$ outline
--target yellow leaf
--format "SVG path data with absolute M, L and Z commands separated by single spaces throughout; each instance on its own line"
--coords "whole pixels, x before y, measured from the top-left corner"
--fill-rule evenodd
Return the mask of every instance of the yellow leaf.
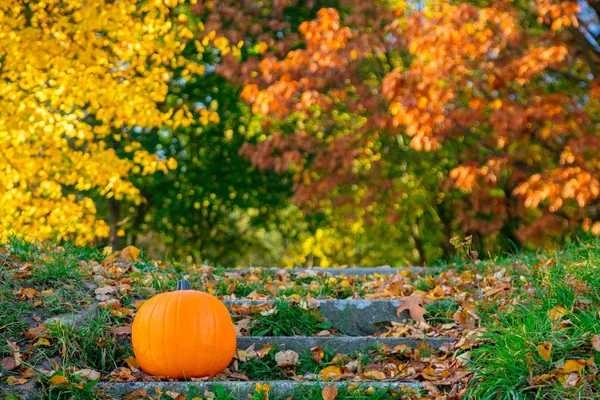
M 7 385 L 12 386 L 25 384 L 27 381 L 27 379 L 23 378 L 18 378 L 14 376 L 9 376 L 6 381 L 7 383 Z
M 264 400 L 268 400 L 269 396 L 269 391 L 272 386 L 270 384 L 266 383 L 262 384 L 258 383 L 256 383 L 255 387 L 256 391 L 258 394 L 262 394 Z
M 564 316 L 568 314 L 569 312 L 567 309 L 561 306 L 556 306 L 547 312 L 548 315 L 551 320 L 555 321 L 559 320 Z
M 543 359 L 547 361 L 551 361 L 552 344 L 550 343 L 543 343 L 539 345 L 538 344 L 537 348 L 540 355 Z
M 34 345 L 35 346 L 43 346 L 47 347 L 50 346 L 50 343 L 48 339 L 41 337 L 40 337 Z
M 585 365 L 585 361 L 582 360 L 568 360 L 563 367 L 563 372 L 566 373 L 578 372 L 584 369 Z M 579 362 L 583 361 L 583 363 Z
M 328 380 L 336 377 L 342 374 L 341 370 L 339 367 L 335 366 L 329 366 L 320 371 L 319 374 L 323 379 Z
M 145 302 L 146 301 L 137 301 L 135 302 L 134 303 L 134 307 L 135 307 L 139 309 Z
M 323 400 L 333 400 L 337 397 L 338 393 L 338 389 L 336 386 L 330 385 L 332 386 L 327 386 L 322 389 L 322 396 Z
M 372 379 L 382 380 L 387 378 L 385 374 L 383 372 L 375 370 L 370 370 L 372 371 L 368 371 L 363 374 L 365 377 L 374 378 Z
M 140 369 L 138 368 L 140 368 L 139 364 L 134 356 L 131 356 L 127 358 L 126 357 L 125 361 L 130 368 Z
M 54 292 L 53 291 L 52 289 L 47 289 L 49 290 L 44 290 L 40 292 L 43 295 L 50 295 Z

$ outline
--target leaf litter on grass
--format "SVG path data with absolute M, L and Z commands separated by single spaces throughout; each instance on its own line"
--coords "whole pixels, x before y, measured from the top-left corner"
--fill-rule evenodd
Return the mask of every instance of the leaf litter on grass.
M 132 320 L 141 303 L 160 291 L 172 290 L 176 281 L 182 278 L 191 280 L 196 289 L 209 291 L 222 299 L 285 299 L 301 312 L 313 312 L 321 299 L 334 298 L 339 295 L 371 299 L 401 299 L 414 320 L 391 324 L 379 335 L 390 337 L 430 338 L 449 337 L 456 339 L 436 350 L 423 343 L 416 348 L 383 346 L 358 354 L 327 354 L 317 347 L 308 355 L 279 351 L 271 346 L 239 350 L 229 368 L 215 379 L 231 380 L 270 379 L 275 371 L 286 379 L 310 381 L 321 379 L 352 381 L 392 381 L 423 382 L 430 398 L 459 398 L 482 387 L 481 364 L 494 374 L 501 365 L 485 363 L 481 350 L 499 343 L 493 329 L 506 323 L 506 315 L 519 317 L 519 307 L 526 305 L 539 308 L 548 325 L 547 336 L 537 339 L 533 337 L 512 337 L 529 348 L 522 371 L 523 381 L 515 381 L 526 394 L 528 387 L 559 387 L 577 390 L 595 381 L 597 372 L 592 352 L 600 349 L 600 329 L 593 330 L 579 340 L 564 339 L 567 332 L 575 332 L 577 321 L 598 310 L 597 300 L 591 296 L 586 279 L 574 272 L 569 272 L 567 289 L 560 289 L 548 274 L 556 265 L 556 259 L 540 259 L 525 265 L 519 261 L 501 260 L 502 265 L 474 263 L 470 267 L 421 275 L 403 271 L 395 275 L 375 275 L 360 277 L 333 277 L 314 271 L 293 274 L 284 270 L 270 274 L 259 268 L 245 275 L 204 265 L 173 268 L 164 263 L 140 260 L 138 252 L 130 248 L 124 252 L 112 252 L 99 261 L 91 258 L 78 260 L 79 272 L 89 288 L 82 300 L 94 304 L 106 314 L 102 335 L 113 335 L 113 347 L 130 334 Z M 131 353 L 118 356 L 112 369 L 99 369 L 65 358 L 64 343 L 48 331 L 39 318 L 32 319 L 28 330 L 3 338 L 8 344 L 1 358 L 5 384 L 20 385 L 36 378 L 47 383 L 51 390 L 80 388 L 85 380 L 108 380 L 126 382 L 159 380 L 142 372 Z M 37 263 L 10 255 L 10 248 L 5 247 L 4 255 L 9 254 L 8 270 L 14 279 L 10 290 L 15 302 L 26 305 L 28 310 L 44 310 L 49 288 L 28 284 L 38 268 Z M 263 320 L 280 316 L 281 308 L 268 304 L 231 307 L 241 334 L 251 334 L 259 319 Z M 554 303 L 547 302 L 539 295 L 547 289 L 563 291 Z M 43 366 L 29 363 L 39 359 L 41 354 L 57 361 Z M 448 300 L 450 305 L 433 309 L 428 304 L 438 304 Z M 66 384 L 51 384 L 62 379 L 67 379 Z M 498 357 L 502 354 L 491 354 L 486 357 Z

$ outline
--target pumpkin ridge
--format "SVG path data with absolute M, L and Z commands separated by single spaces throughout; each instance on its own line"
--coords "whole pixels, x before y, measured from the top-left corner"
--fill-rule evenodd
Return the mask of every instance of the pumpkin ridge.
M 165 329 L 163 331 L 163 343 L 164 355 L 163 360 L 167 360 L 169 369 L 173 369 L 173 366 L 166 349 L 168 349 L 168 343 L 167 338 L 169 331 L 167 328 L 171 326 L 168 322 L 168 317 L 170 313 L 170 304 L 173 297 L 172 293 L 168 293 L 168 297 L 166 305 L 165 304 L 163 315 L 161 319 L 165 325 Z
M 177 297 L 176 306 L 175 326 L 178 332 L 180 328 L 179 321 L 180 307 L 181 299 L 182 295 L 176 291 L 173 295 Z M 186 374 L 181 362 L 181 353 L 180 340 L 176 340 L 177 361 L 180 372 L 183 376 L 184 379 L 187 379 Z M 179 282 L 178 285 L 179 287 Z
M 217 320 L 219 317 L 215 310 L 215 308 L 211 303 L 210 311 L 211 309 L 213 327 L 212 328 L 209 333 L 212 337 L 210 338 L 214 340 L 219 337 L 220 337 L 219 333 L 221 333 L 216 330 L 220 330 L 220 324 L 217 323 Z M 210 357 L 210 362 L 211 363 L 207 364 L 211 366 L 211 373 L 213 372 L 214 368 L 212 366 L 214 362 L 215 356 L 217 353 L 214 349 L 211 350 L 213 350 Z M 218 301 L 220 300 L 215 300 Z

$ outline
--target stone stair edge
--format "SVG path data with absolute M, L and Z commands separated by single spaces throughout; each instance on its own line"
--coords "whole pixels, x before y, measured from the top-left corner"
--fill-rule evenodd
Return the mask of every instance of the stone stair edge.
M 122 396 L 135 390 L 144 390 L 149 391 L 158 387 L 162 392 L 171 391 L 184 394 L 193 389 L 202 392 L 206 390 L 212 391 L 220 385 L 225 390 L 239 398 L 246 398 L 256 392 L 257 385 L 269 384 L 269 398 L 277 398 L 291 395 L 293 391 L 303 388 L 317 387 L 321 389 L 327 386 L 345 387 L 355 384 L 357 388 L 365 389 L 372 387 L 376 389 L 409 390 L 418 392 L 424 389 L 420 382 L 405 382 L 396 380 L 382 381 L 319 381 L 265 380 L 263 381 L 185 381 L 171 382 L 167 381 L 147 382 L 99 382 L 94 386 L 94 390 L 101 390 L 105 394 L 111 396 Z

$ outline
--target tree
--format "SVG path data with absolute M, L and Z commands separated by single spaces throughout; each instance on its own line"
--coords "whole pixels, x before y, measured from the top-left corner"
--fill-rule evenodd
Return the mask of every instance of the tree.
M 204 45 L 191 39 L 198 37 L 199 28 L 190 24 L 185 14 L 183 1 L 88 1 L 76 0 L 42 2 L 13 0 L 3 2 L 0 8 L 0 76 L 0 90 L 3 100 L 0 116 L 0 170 L 3 176 L 0 186 L 0 232 L 21 234 L 42 240 L 55 237 L 75 239 L 80 244 L 109 236 L 109 225 L 98 217 L 96 203 L 103 207 L 102 199 L 108 199 L 113 243 L 118 243 L 120 214 L 118 205 L 125 200 L 138 204 L 142 202 L 140 191 L 131 181 L 132 176 L 145 176 L 175 168 L 175 160 L 143 148 L 140 138 L 191 124 L 191 114 L 185 106 L 176 105 L 165 110 L 161 109 L 168 91 L 168 85 L 174 70 L 181 69 L 194 72 L 201 68 L 197 58 L 184 58 L 181 53 L 190 46 L 197 47 L 196 55 L 201 54 Z M 228 43 L 213 36 L 201 40 L 226 47 Z
M 434 151 L 450 142 L 461 142 L 461 150 L 455 155 L 461 164 L 450 171 L 449 177 L 454 185 L 467 193 L 458 215 L 462 231 L 492 238 L 500 233 L 518 244 L 547 244 L 554 234 L 562 236 L 582 224 L 600 234 L 600 223 L 596 222 L 600 192 L 598 161 L 600 140 L 596 132 L 597 97 L 594 91 L 597 66 L 594 60 L 598 48 L 588 22 L 581 21 L 594 13 L 592 25 L 598 23 L 598 14 L 585 2 L 557 2 L 544 0 L 524 2 L 496 1 L 481 7 L 469 4 L 428 3 L 425 9 L 413 12 L 407 9 L 392 26 L 394 35 L 410 52 L 409 63 L 389 73 L 383 81 L 383 94 L 391 101 L 390 110 L 397 126 L 405 127 L 413 148 Z M 588 7 L 584 16 L 581 6 Z

